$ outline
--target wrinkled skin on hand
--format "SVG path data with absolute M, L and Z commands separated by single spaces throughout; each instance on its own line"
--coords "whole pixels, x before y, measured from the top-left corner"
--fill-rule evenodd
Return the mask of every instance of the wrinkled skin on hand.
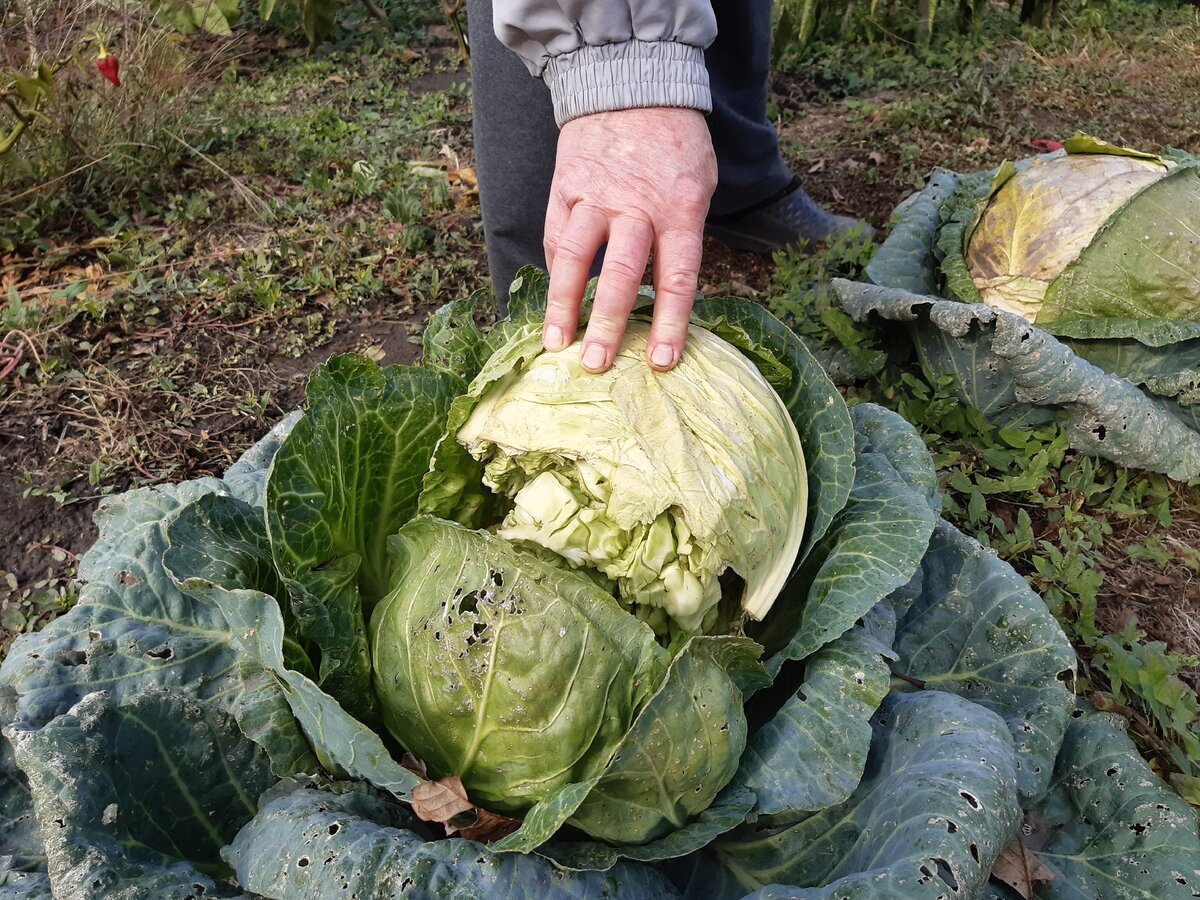
M 690 109 L 648 108 L 597 113 L 569 121 L 561 130 L 545 230 L 545 253 L 551 279 L 543 341 L 548 350 L 560 350 L 572 342 L 576 331 L 581 300 L 596 253 L 608 242 L 594 303 L 581 350 L 583 368 L 593 372 L 606 371 L 614 360 L 648 260 L 653 253 L 653 281 L 656 297 L 647 356 L 651 367 L 665 371 L 673 367 L 682 354 L 698 279 L 705 219 L 717 176 L 716 161 L 704 114 Z

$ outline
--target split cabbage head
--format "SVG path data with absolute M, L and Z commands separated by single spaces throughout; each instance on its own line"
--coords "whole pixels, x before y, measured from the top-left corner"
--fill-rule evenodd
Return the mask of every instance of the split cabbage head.
M 592 375 L 581 369 L 578 343 L 559 352 L 540 352 L 503 374 L 489 370 L 481 399 L 453 438 L 485 465 L 483 484 L 513 501 L 496 534 L 511 541 L 541 545 L 576 566 L 591 567 L 617 582 L 621 597 L 662 629 L 668 619 L 692 633 L 715 621 L 723 572 L 730 568 L 747 584 L 742 606 L 757 621 L 765 616 L 785 582 L 801 544 L 806 513 L 807 475 L 798 433 L 780 397 L 750 361 L 731 345 L 701 327 L 690 328 L 687 350 L 672 372 L 656 373 L 644 363 L 650 324 L 633 322 L 608 373 Z

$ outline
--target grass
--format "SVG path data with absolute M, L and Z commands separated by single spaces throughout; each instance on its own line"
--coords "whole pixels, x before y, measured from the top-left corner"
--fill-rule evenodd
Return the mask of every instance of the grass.
M 49 152 L 42 168 L 0 171 L 0 439 L 5 465 L 0 504 L 16 514 L 1 543 L 0 646 L 71 604 L 75 557 L 95 539 L 89 516 L 99 498 L 134 486 L 218 473 L 302 398 L 306 373 L 333 352 L 358 349 L 386 362 L 411 362 L 423 321 L 433 307 L 486 284 L 472 156 L 467 79 L 435 4 L 412 1 L 390 5 L 393 31 L 347 16 L 334 42 L 311 54 L 291 45 L 286 21 L 240 30 L 231 43 L 185 43 L 187 86 L 134 137 L 147 151 L 110 156 L 99 146 L 74 175 Z M 931 48 L 818 44 L 800 59 L 785 54 L 771 96 L 784 154 L 817 200 L 883 226 L 895 204 L 937 164 L 968 171 L 1033 152 L 1028 142 L 1083 130 L 1150 149 L 1169 144 L 1200 152 L 1200 19 L 1195 8 L 1116 2 L 1093 7 L 1084 28 L 1063 20 L 1050 30 L 1019 30 L 998 14 L 978 36 L 937 36 Z M 1145 752 L 1195 798 L 1195 708 L 1200 507 L 1196 490 L 1074 455 L 1054 429 L 1019 435 L 997 431 L 954 401 L 952 387 L 895 365 L 886 384 L 866 395 L 899 410 L 922 429 L 940 467 L 949 517 L 1014 564 L 1048 600 L 1084 657 L 1081 692 L 1126 714 Z M 761 298 L 814 340 L 835 335 L 845 364 L 877 359 L 881 349 L 807 285 L 833 274 L 853 276 L 867 260 L 861 245 L 842 244 L 821 257 L 784 256 L 776 264 L 709 245 L 702 287 Z

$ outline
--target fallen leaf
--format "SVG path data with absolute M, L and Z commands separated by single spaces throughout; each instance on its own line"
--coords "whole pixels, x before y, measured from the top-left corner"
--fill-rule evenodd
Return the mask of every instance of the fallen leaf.
M 826 159 L 821 158 L 810 166 L 807 171 L 810 174 L 817 173 L 823 171 L 826 165 Z
M 839 190 L 835 187 L 831 187 L 830 189 L 833 197 L 836 202 L 841 203 L 845 199 Z
M 1011 888 L 1025 900 L 1032 900 L 1036 884 L 1048 884 L 1054 881 L 1054 873 L 1039 860 L 1035 853 L 1028 849 L 1019 835 L 1004 848 L 994 864 L 991 875 L 995 878 Z
M 427 766 L 424 761 L 418 758 L 410 752 L 405 752 L 400 759 L 400 764 L 411 771 L 423 778 L 428 778 Z
M 475 807 L 468 799 L 465 789 L 459 777 L 452 776 L 436 781 L 426 781 L 416 786 L 412 792 L 413 810 L 422 820 L 444 823 L 465 812 L 473 811 Z
M 449 836 L 460 834 L 467 839 L 488 842 L 499 839 L 517 830 L 521 824 L 518 820 L 499 815 L 474 805 L 469 799 L 460 778 L 455 775 L 435 781 L 426 781 L 415 787 L 412 792 L 413 810 L 422 820 L 441 823 Z
M 347 79 L 342 76 L 334 74 L 328 77 L 327 83 L 337 86 L 344 86 L 348 84 Z
M 476 188 L 478 184 L 476 172 L 472 167 L 466 167 L 449 172 L 449 178 L 452 183 L 460 183 L 468 188 L 472 189 Z
M 886 155 L 878 151 L 873 151 L 868 154 L 868 159 L 877 166 L 881 166 L 885 164 L 886 160 Z

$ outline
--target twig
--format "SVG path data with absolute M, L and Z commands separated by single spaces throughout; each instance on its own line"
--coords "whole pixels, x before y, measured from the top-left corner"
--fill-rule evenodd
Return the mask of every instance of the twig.
M 919 689 L 924 689 L 926 686 L 926 681 L 912 677 L 896 671 L 893 668 L 891 675 Z
M 461 0 L 442 0 L 442 8 L 450 26 L 455 34 L 460 54 L 464 61 L 469 62 L 470 56 L 469 41 L 461 20 L 461 13 L 462 9 Z
M 228 179 L 238 193 L 262 216 L 275 222 L 275 216 L 269 205 L 243 182 L 210 157 L 171 131 L 166 131 L 168 135 L 220 172 Z
M 29 348 L 39 369 L 43 367 L 42 361 L 35 345 L 31 338 L 23 331 L 13 329 L 9 334 L 17 336 L 22 338 Z
M 389 32 L 392 30 L 390 21 L 387 16 L 386 12 L 382 9 L 372 0 L 363 0 L 364 5 L 370 14 L 379 21 L 384 24 Z

